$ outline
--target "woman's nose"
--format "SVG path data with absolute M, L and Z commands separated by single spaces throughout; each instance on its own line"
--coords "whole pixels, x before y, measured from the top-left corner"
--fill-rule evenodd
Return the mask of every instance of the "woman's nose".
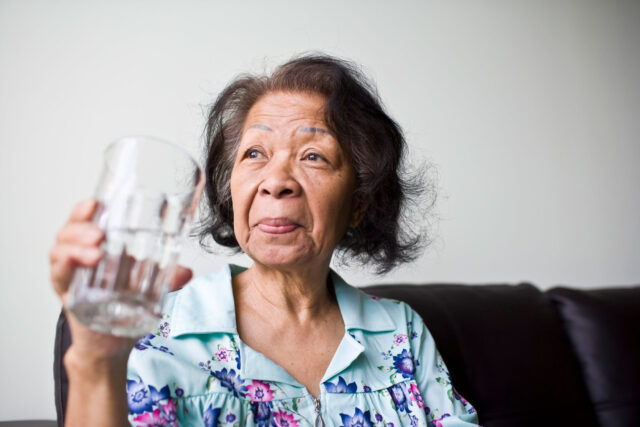
M 265 175 L 259 189 L 260 195 L 266 195 L 277 198 L 297 196 L 301 193 L 301 187 L 299 183 L 293 175 L 291 165 L 285 161 L 279 161 L 273 159 L 265 171 Z

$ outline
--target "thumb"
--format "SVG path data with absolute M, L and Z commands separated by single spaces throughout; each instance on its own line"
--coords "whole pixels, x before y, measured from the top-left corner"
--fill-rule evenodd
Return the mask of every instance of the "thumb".
M 193 271 L 186 267 L 181 266 L 177 266 L 171 281 L 170 288 L 171 291 L 179 290 L 190 281 L 193 276 Z

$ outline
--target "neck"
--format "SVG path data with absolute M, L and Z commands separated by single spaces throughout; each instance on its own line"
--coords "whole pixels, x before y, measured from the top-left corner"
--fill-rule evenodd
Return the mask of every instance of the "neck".
M 234 278 L 234 290 L 240 299 L 267 315 L 272 311 L 281 316 L 285 313 L 285 316 L 300 323 L 304 323 L 324 315 L 326 311 L 336 304 L 332 288 L 327 285 L 330 271 L 329 265 L 296 269 L 274 269 L 255 262 L 249 269 Z

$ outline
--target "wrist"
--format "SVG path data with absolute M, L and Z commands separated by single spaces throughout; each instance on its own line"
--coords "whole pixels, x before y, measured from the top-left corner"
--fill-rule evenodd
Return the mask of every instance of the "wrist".
M 75 382 L 90 382 L 94 384 L 98 382 L 107 382 L 111 383 L 115 382 L 122 383 L 126 383 L 126 376 L 128 353 L 113 355 L 106 357 L 101 355 L 97 356 L 87 352 L 80 351 L 72 345 L 70 346 L 65 355 L 63 361 L 69 380 Z
M 68 374 L 69 386 L 65 420 L 65 426 L 87 426 L 87 420 L 92 420 L 90 424 L 99 427 L 129 426 L 127 419 L 128 409 L 126 393 L 126 358 L 117 358 L 93 357 L 75 349 L 71 346 L 64 358 L 64 364 Z

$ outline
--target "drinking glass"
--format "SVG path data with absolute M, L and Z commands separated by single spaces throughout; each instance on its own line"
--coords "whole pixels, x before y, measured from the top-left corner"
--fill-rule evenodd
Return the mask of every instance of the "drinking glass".
M 99 205 L 92 221 L 105 231 L 105 239 L 102 244 L 103 256 L 95 268 L 78 268 L 73 276 L 66 306 L 83 323 L 95 330 L 112 335 L 134 337 L 141 336 L 154 328 L 160 316 L 164 297 L 168 291 L 182 244 L 185 239 L 204 184 L 203 172 L 195 160 L 184 149 L 165 141 L 145 136 L 133 136 L 119 139 L 106 148 L 101 174 L 95 195 Z

